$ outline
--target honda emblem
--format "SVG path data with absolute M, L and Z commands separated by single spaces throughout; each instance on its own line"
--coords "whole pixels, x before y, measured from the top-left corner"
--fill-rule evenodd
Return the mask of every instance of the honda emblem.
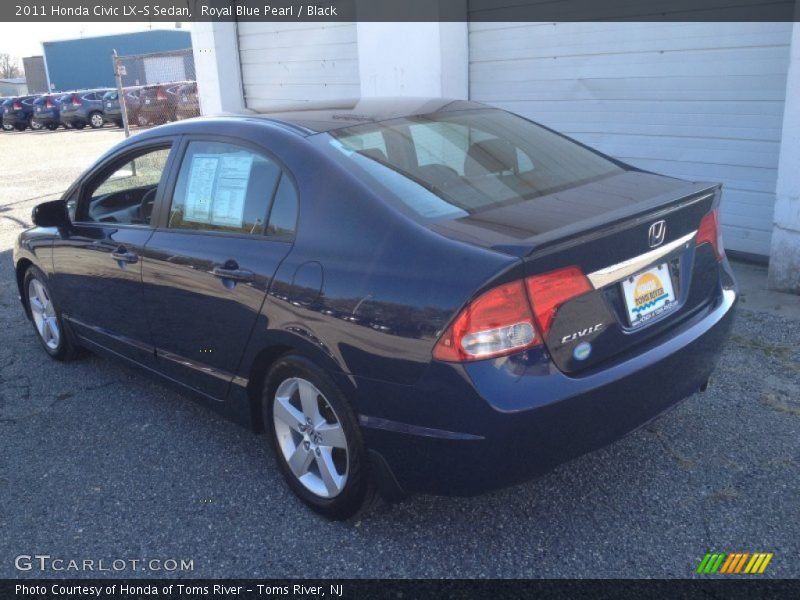
M 664 220 L 656 221 L 650 226 L 648 234 L 648 242 L 650 247 L 654 248 L 662 244 L 665 238 L 666 230 L 666 224 Z

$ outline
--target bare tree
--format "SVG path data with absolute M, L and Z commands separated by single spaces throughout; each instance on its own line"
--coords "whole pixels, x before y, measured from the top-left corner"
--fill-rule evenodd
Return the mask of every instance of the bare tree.
M 8 53 L 0 53 L 0 79 L 9 79 L 22 77 L 23 73 L 16 60 Z

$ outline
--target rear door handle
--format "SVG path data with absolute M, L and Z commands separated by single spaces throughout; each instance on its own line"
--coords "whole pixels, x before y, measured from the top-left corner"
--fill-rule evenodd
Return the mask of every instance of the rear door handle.
M 127 263 L 134 263 L 138 262 L 138 255 L 132 252 L 127 251 L 124 247 L 120 247 L 113 251 L 111 253 L 112 258 L 117 261 Z
M 248 270 L 236 268 L 214 267 L 212 270 L 212 274 L 218 278 L 236 281 L 250 282 L 253 281 L 255 276 L 253 272 Z

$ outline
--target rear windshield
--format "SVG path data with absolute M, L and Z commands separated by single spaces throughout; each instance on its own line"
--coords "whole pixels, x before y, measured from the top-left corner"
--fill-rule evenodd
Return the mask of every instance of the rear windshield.
M 390 189 L 402 204 L 421 220 L 433 220 L 462 217 L 500 206 L 510 205 L 609 176 L 624 170 L 616 163 L 557 134 L 508 112 L 489 108 L 396 119 L 389 121 L 359 125 L 330 132 L 332 145 Z

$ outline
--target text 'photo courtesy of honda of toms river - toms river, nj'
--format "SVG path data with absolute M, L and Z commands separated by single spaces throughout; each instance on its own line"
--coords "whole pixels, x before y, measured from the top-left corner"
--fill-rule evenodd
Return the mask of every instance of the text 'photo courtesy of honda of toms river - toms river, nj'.
M 732 323 L 736 286 L 719 236 L 720 185 L 685 181 L 635 169 L 510 112 L 467 101 L 375 98 L 280 113 L 195 118 L 141 132 L 107 152 L 73 184 L 61 199 L 34 208 L 33 227 L 20 235 L 13 256 L 22 303 L 46 352 L 58 360 L 73 358 L 83 349 L 123 358 L 184 389 L 234 419 L 267 433 L 280 469 L 292 490 L 313 509 L 334 519 L 353 516 L 375 489 L 391 499 L 413 492 L 468 495 L 530 479 L 631 432 L 707 384 Z

